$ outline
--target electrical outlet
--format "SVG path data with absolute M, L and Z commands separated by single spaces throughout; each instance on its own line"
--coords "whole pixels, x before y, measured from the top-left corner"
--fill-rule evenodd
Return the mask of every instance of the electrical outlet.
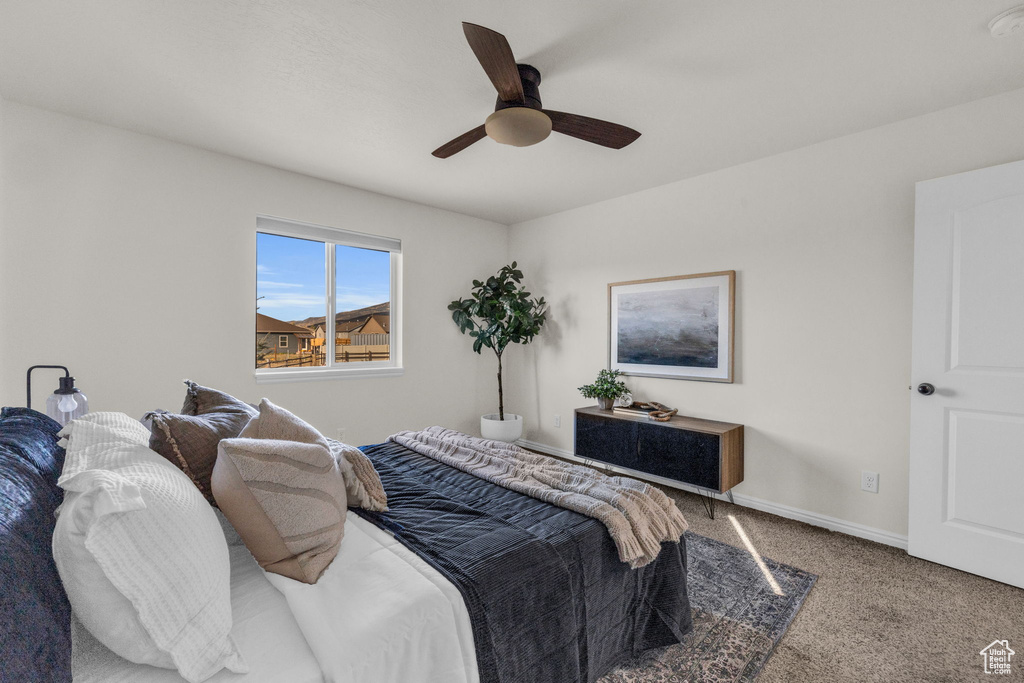
M 879 476 L 877 472 L 862 471 L 861 487 L 863 491 L 874 493 L 878 493 L 878 484 Z
M 553 426 L 556 428 L 560 428 L 561 424 L 561 420 L 560 415 L 556 414 L 554 416 L 553 422 Z
M 347 429 L 343 427 L 336 428 L 336 440 L 341 442 L 345 442 L 345 437 Z

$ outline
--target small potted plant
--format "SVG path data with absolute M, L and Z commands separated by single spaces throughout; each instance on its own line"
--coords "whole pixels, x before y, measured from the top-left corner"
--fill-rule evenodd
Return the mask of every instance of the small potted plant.
M 474 280 L 470 297 L 453 301 L 448 306 L 453 320 L 463 334 L 468 332 L 473 339 L 473 350 L 479 354 L 485 346 L 495 353 L 497 362 L 498 412 L 481 416 L 481 433 L 484 438 L 512 442 L 522 436 L 522 416 L 504 413 L 502 370 L 502 356 L 509 343 L 529 344 L 540 331 L 546 319 L 546 303 L 543 297 L 531 299 L 531 294 L 522 284 L 523 274 L 514 260 L 510 265 L 502 267 L 497 274 L 489 277 L 485 281 Z
M 597 398 L 600 409 L 605 410 L 611 410 L 616 399 L 628 393 L 628 389 L 624 383 L 616 378 L 623 374 L 617 370 L 607 370 L 600 370 L 594 383 L 578 387 L 584 398 Z

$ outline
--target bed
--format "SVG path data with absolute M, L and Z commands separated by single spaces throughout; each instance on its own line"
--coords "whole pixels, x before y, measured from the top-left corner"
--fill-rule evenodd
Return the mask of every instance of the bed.
M 349 509 L 341 550 L 314 587 L 262 571 L 227 526 L 224 533 L 231 561 L 231 635 L 248 664 L 248 673 L 219 672 L 207 680 L 244 682 L 289 681 L 425 682 L 592 683 L 617 664 L 647 649 L 676 643 L 691 627 L 685 580 L 685 541 L 665 543 L 654 561 L 636 570 L 621 562 L 605 527 L 594 519 L 503 488 L 390 442 L 362 448 L 376 469 L 388 495 L 388 511 Z M 5 492 L 2 510 L 3 632 L 1 680 L 76 681 L 181 681 L 176 671 L 128 662 L 100 645 L 71 613 L 49 550 L 54 512 L 63 494 L 55 484 L 64 456 L 56 441 L 59 425 L 32 410 L 5 408 L 0 420 L 0 473 Z

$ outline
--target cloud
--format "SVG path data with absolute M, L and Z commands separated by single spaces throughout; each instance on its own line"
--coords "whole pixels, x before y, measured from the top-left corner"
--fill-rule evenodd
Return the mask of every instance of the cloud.
M 350 286 L 336 287 L 336 308 L 338 312 L 354 310 L 383 303 L 390 300 L 390 291 L 388 287 L 372 286 L 356 287 Z
M 257 284 L 258 286 L 275 288 L 296 288 L 303 287 L 304 285 L 296 283 L 281 282 L 264 280 L 258 280 Z
M 375 299 L 378 303 L 386 301 L 390 298 L 390 288 L 388 284 L 371 284 L 363 286 L 341 285 L 336 286 L 336 298 L 361 297 Z
M 276 271 L 271 270 L 268 266 L 261 264 L 257 264 L 257 274 L 271 274 Z
M 378 295 L 366 295 L 350 294 L 342 295 L 340 292 L 336 297 L 336 305 L 338 312 L 350 311 L 383 303 L 389 300 L 388 294 Z
M 323 296 L 285 293 L 271 293 L 259 301 L 259 305 L 260 309 L 267 308 L 297 308 L 318 307 L 321 315 L 325 308 L 325 301 Z

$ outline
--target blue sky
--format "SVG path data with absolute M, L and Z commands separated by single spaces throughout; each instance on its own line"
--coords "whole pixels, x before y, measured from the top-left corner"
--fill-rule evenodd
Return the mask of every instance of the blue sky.
M 325 315 L 325 271 L 323 243 L 308 240 L 257 233 L 257 297 L 265 297 L 257 303 L 260 313 L 286 321 Z M 336 289 L 337 313 L 390 301 L 390 253 L 352 247 L 336 246 Z

